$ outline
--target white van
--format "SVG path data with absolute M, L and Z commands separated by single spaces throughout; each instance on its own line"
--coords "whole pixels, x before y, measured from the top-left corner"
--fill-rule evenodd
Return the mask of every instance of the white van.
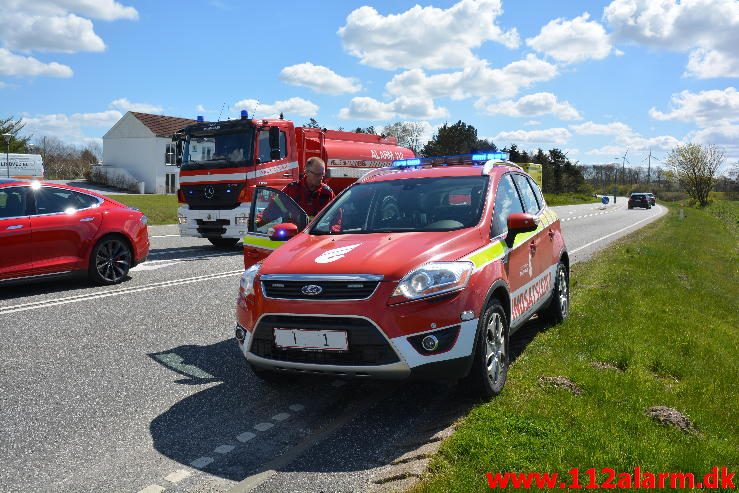
M 0 178 L 12 178 L 27 179 L 32 178 L 43 179 L 44 170 L 43 165 L 42 156 L 37 154 L 21 154 L 9 153 L 11 154 L 0 153 Z

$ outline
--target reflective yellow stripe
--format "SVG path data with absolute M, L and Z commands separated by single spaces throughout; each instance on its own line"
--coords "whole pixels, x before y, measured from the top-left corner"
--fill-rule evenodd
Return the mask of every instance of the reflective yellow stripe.
M 506 246 L 502 241 L 496 241 L 496 242 L 477 251 L 470 254 L 463 259 L 468 260 L 474 263 L 476 269 L 477 269 L 500 258 L 505 254 Z
M 244 245 L 247 245 L 263 249 L 274 250 L 280 246 L 285 243 L 282 241 L 276 241 L 265 238 L 253 236 L 245 236 L 242 241 Z

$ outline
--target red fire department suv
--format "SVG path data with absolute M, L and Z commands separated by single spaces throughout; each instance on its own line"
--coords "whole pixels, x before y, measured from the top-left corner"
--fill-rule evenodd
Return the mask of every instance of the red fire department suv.
M 453 158 L 408 159 L 369 173 L 340 195 L 310 223 L 300 208 L 285 193 L 267 188 L 257 189 L 252 205 L 250 233 L 244 240 L 246 269 L 242 277 L 238 299 L 236 336 L 241 349 L 256 374 L 265 377 L 280 371 L 387 378 L 465 378 L 468 385 L 488 397 L 501 392 L 507 375 L 510 335 L 536 312 L 556 323 L 567 317 L 569 304 L 569 260 L 557 215 L 548 208 L 536 183 L 501 152 Z

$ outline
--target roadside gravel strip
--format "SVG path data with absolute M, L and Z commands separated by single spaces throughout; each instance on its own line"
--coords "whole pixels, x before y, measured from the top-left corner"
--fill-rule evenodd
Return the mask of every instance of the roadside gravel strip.
M 241 249 L 223 250 L 212 248 L 206 240 L 176 236 L 177 225 L 150 227 L 152 247 L 149 260 L 135 268 L 128 280 L 117 286 L 91 286 L 84 280 L 59 280 L 0 287 L 0 323 L 5 341 L 0 347 L 0 492 L 49 491 L 209 492 L 238 491 L 381 491 L 407 488 L 423 470 L 435 447 L 450 430 L 449 426 L 473 404 L 448 384 L 328 379 L 294 375 L 279 383 L 264 383 L 250 372 L 233 339 L 235 297 L 243 264 Z M 573 262 L 584 260 L 598 250 L 665 214 L 664 207 L 629 211 L 623 198 L 616 205 L 591 204 L 556 207 Z M 534 322 L 512 340 L 514 354 L 522 354 L 539 329 Z

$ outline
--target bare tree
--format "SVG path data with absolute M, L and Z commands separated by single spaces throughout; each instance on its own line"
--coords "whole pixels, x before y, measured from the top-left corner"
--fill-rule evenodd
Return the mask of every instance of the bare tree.
M 410 148 L 417 154 L 422 146 L 421 140 L 424 130 L 423 124 L 416 122 L 401 122 L 399 121 L 384 127 L 383 132 L 386 135 L 393 136 L 398 139 L 398 144 L 401 146 Z
M 716 174 L 723 163 L 725 154 L 723 150 L 714 145 L 702 145 L 690 143 L 675 148 L 669 153 L 665 162 L 670 166 L 679 183 L 683 187 L 690 197 L 698 201 L 701 206 L 706 206 L 708 202 L 708 196 L 714 184 Z

